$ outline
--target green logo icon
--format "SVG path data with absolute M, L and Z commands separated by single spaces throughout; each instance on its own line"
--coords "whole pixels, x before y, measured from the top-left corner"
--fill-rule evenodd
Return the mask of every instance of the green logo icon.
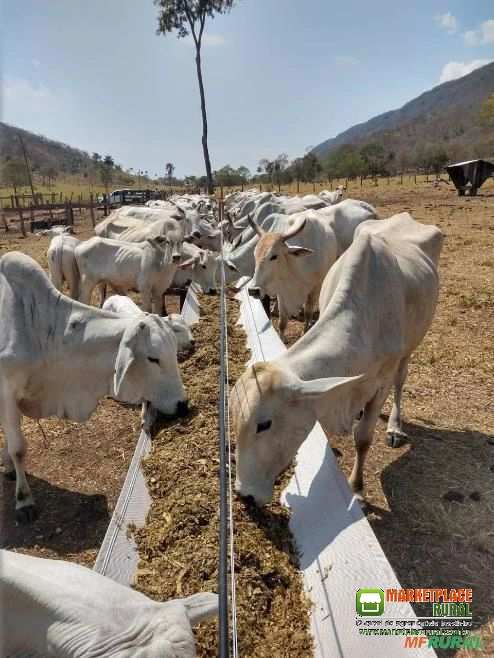
M 384 591 L 380 589 L 358 589 L 356 597 L 356 608 L 357 614 L 364 617 L 379 616 L 383 614 L 384 610 Z

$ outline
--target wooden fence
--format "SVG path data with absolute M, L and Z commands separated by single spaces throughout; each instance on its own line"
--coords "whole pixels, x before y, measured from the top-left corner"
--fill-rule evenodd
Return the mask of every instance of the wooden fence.
M 27 236 L 26 223 L 29 223 L 30 232 L 33 233 L 35 229 L 41 229 L 50 228 L 54 225 L 59 225 L 74 226 L 75 221 L 73 212 L 78 210 L 81 215 L 83 209 L 88 209 L 90 213 L 91 221 L 93 228 L 96 226 L 96 209 L 103 209 L 105 217 L 110 213 L 111 206 L 105 194 L 104 199 L 100 204 L 95 200 L 92 193 L 88 202 L 78 201 L 74 201 L 67 199 L 59 202 L 35 204 L 31 203 L 27 206 L 23 206 L 19 205 L 8 208 L 4 208 L 0 199 L 0 208 L 1 220 L 6 231 L 10 231 L 7 221 L 7 215 L 18 214 L 21 231 L 24 236 Z M 37 217 L 35 213 L 43 213 L 41 218 Z

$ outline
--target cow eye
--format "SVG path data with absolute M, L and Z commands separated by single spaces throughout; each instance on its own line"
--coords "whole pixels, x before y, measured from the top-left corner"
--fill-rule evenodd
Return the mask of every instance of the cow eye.
M 273 261 L 277 259 L 279 257 L 276 254 L 274 255 L 272 255 L 269 260 Z
M 230 265 L 228 266 L 231 271 L 236 271 L 234 267 Z
M 200 266 L 203 268 L 201 269 L 206 269 L 206 266 L 204 265 Z
M 159 359 L 151 357 L 147 357 L 149 362 L 158 364 L 159 366 Z
M 272 423 L 272 420 L 268 420 L 262 422 L 257 425 L 256 433 L 260 433 L 267 430 L 271 427 Z

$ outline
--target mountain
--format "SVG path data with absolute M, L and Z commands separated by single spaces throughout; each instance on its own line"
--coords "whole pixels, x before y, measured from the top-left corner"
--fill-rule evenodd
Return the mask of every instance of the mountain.
M 323 156 L 344 145 L 357 145 L 372 141 L 380 143 L 395 150 L 406 149 L 415 149 L 427 143 L 439 144 L 452 152 L 452 158 L 475 151 L 478 157 L 485 157 L 494 153 L 494 129 L 481 128 L 478 124 L 477 119 L 481 107 L 485 100 L 494 93 L 494 61 L 461 78 L 444 83 L 422 94 L 399 109 L 386 112 L 371 119 L 364 123 L 358 124 L 319 144 L 312 151 L 318 156 Z
M 49 139 L 42 135 L 38 135 L 28 131 L 0 122 L 0 164 L 11 158 L 23 159 L 22 150 L 18 135 L 22 137 L 32 169 L 36 171 L 44 167 L 53 166 L 60 172 L 71 173 L 75 174 L 94 165 L 88 153 L 60 142 Z

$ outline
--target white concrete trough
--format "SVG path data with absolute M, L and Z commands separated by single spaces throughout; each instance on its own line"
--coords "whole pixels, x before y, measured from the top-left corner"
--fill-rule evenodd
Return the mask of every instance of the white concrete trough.
M 359 589 L 401 589 L 400 585 L 394 572 L 340 469 L 323 430 L 318 422 L 297 454 L 295 472 L 282 497 L 283 502 L 292 509 L 290 526 L 300 558 L 300 566 L 306 594 L 313 604 L 310 623 L 314 641 L 316 658 L 391 658 L 432 657 L 436 655 L 432 649 L 404 648 L 405 635 L 385 636 L 359 634 L 361 629 L 373 629 L 356 614 L 356 594 Z M 237 296 L 241 303 L 239 321 L 247 335 L 247 343 L 252 352 L 251 363 L 273 359 L 286 349 L 268 318 L 260 301 L 250 297 L 244 284 Z M 385 602 L 382 629 L 387 619 L 417 620 L 410 604 Z M 357 627 L 357 620 L 363 624 Z
M 127 530 L 127 526 L 132 523 L 139 527 L 144 525 L 151 502 L 140 465 L 142 460 L 150 451 L 151 438 L 146 432 L 141 431 L 135 451 L 119 497 L 102 544 L 93 568 L 97 572 L 108 577 L 125 586 L 129 586 L 133 583 L 139 559 L 134 540 Z M 199 320 L 200 310 L 197 295 L 197 290 L 193 284 L 189 287 L 187 296 L 182 309 L 182 315 L 190 326 Z

